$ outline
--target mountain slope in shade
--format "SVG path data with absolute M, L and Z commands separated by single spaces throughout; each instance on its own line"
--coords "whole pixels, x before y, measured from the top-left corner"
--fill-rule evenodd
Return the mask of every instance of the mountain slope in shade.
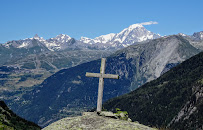
M 7 130 L 12 129 L 20 130 L 24 129 L 35 130 L 40 130 L 41 128 L 37 125 L 20 117 L 13 113 L 6 105 L 3 101 L 0 101 L 0 129 L 5 130 L 3 129 Z
M 150 125 L 160 127 L 166 127 L 174 129 L 197 129 L 199 130 L 203 128 L 203 67 L 203 51 L 201 53 L 185 61 L 181 64 L 175 67 L 157 79 L 146 84 L 136 90 L 122 96 L 112 99 L 108 101 L 104 104 L 104 108 L 108 110 L 115 110 L 115 108 L 119 108 L 128 112 L 131 119 L 139 122 L 146 125 Z
M 98 73 L 100 69 L 100 60 L 97 60 L 86 63 L 67 69 L 62 70 L 51 76 L 45 80 L 42 84 L 37 87 L 32 91 L 28 92 L 21 97 L 17 96 L 11 101 L 15 100 L 15 102 L 7 101 L 14 111 L 23 117 L 30 120 L 35 122 L 42 126 L 46 126 L 48 124 L 64 117 L 69 116 L 78 115 L 82 111 L 90 109 L 96 105 L 97 96 L 98 78 L 93 78 L 85 77 L 85 72 L 93 72 Z M 117 74 L 120 76 L 120 80 L 110 79 L 105 79 L 104 97 L 104 101 L 117 96 L 124 94 L 133 90 L 147 82 L 152 80 L 156 78 L 165 72 L 183 61 L 188 58 L 200 52 L 201 51 L 190 45 L 190 43 L 181 36 L 174 35 L 153 40 L 146 43 L 131 46 L 122 50 L 118 51 L 114 54 L 107 58 L 106 69 L 106 73 L 113 74 Z M 34 114 L 30 115 L 31 112 L 32 114 L 34 109 Z M 21 112 L 21 109 L 26 110 Z

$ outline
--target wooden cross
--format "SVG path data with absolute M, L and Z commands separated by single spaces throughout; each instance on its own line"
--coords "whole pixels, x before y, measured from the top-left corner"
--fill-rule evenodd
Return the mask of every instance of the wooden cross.
M 104 82 L 104 78 L 119 79 L 119 75 L 105 74 L 105 65 L 106 59 L 104 58 L 101 59 L 101 64 L 100 73 L 92 73 L 86 72 L 86 76 L 89 77 L 98 77 L 99 79 L 99 85 L 98 92 L 97 107 L 97 112 L 100 112 L 102 109 L 102 104 L 103 92 Z

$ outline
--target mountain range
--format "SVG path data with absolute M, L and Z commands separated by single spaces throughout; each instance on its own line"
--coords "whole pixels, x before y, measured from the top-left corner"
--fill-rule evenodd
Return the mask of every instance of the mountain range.
M 149 31 L 140 24 L 134 24 L 126 28 L 119 33 L 112 33 L 105 35 L 100 36 L 93 39 L 92 39 L 85 37 L 81 37 L 80 41 L 84 43 L 93 45 L 98 44 L 103 44 L 104 47 L 110 46 L 108 47 L 113 48 L 121 48 L 126 47 L 133 44 L 140 42 L 149 40 L 154 39 L 161 37 L 159 34 L 155 34 L 155 33 Z
M 118 81 L 107 79 L 105 80 L 104 101 L 109 99 L 129 92 L 136 89 L 147 82 L 155 79 L 162 75 L 169 70 L 187 59 L 201 52 L 203 48 L 202 32 L 195 33 L 191 36 L 181 34 L 162 37 L 145 29 L 142 25 L 134 24 L 125 29 L 119 33 L 103 35 L 94 39 L 86 38 L 82 37 L 79 41 L 64 34 L 46 40 L 36 34 L 33 38 L 29 38 L 22 40 L 18 40 L 10 41 L 0 46 L 0 53 L 1 57 L 0 66 L 1 86 L 1 99 L 5 100 L 12 109 L 19 115 L 44 127 L 50 123 L 67 116 L 79 115 L 82 111 L 91 109 L 95 106 L 97 97 L 97 88 L 98 80 L 94 78 L 89 78 L 85 77 L 85 72 L 99 72 L 100 64 L 100 60 L 95 60 L 102 57 L 107 57 L 107 64 L 106 73 L 117 74 L 121 77 Z
M 32 86 L 39 85 L 42 81 L 61 69 L 68 68 L 93 60 L 103 57 L 107 57 L 118 49 L 141 41 L 161 37 L 157 34 L 155 34 L 145 29 L 142 25 L 134 24 L 125 29 L 117 34 L 104 35 L 91 40 L 90 42 L 80 39 L 81 40 L 76 40 L 65 34 L 61 34 L 55 37 L 46 40 L 36 34 L 33 38 L 28 38 L 21 40 L 17 40 L 9 41 L 4 44 L 0 44 L 0 66 L 2 66 L 0 70 L 1 77 L 0 78 L 0 89 L 3 91 L 15 91 L 19 89 L 28 89 L 29 86 L 30 90 Z M 112 35 L 112 39 L 108 37 Z
M 41 84 L 37 86 L 31 91 L 27 92 L 21 96 L 19 96 L 19 92 L 14 93 L 15 98 L 11 100 L 6 100 L 7 102 L 15 112 L 21 116 L 38 124 L 44 127 L 50 123 L 62 118 L 68 116 L 80 115 L 81 111 L 87 110 L 92 108 L 96 105 L 97 93 L 98 79 L 85 77 L 85 72 L 99 72 L 100 64 L 100 60 L 94 60 L 96 61 L 87 62 L 71 68 L 61 70 L 48 78 Z M 107 58 L 106 73 L 114 74 L 118 74 L 120 77 L 120 79 L 116 81 L 112 79 L 105 79 L 104 97 L 104 101 L 117 96 L 122 95 L 131 91 L 150 81 L 155 79 L 169 70 L 182 62 L 187 59 L 197 54 L 203 50 L 194 47 L 186 38 L 181 35 L 173 35 L 171 36 L 167 36 L 130 46 L 126 48 L 119 50 Z
M 115 50 L 126 47 L 135 43 L 149 40 L 154 39 L 161 37 L 160 35 L 149 31 L 140 24 L 134 24 L 126 28 L 119 33 L 113 33 L 105 35 L 102 35 L 93 39 L 85 37 L 81 37 L 79 41 L 65 34 L 61 34 L 53 38 L 52 38 L 45 40 L 44 38 L 40 37 L 36 34 L 33 38 L 27 38 L 23 40 L 11 41 L 8 42 L 2 45 L 10 49 L 10 46 L 17 48 L 27 48 L 27 49 L 32 47 L 35 46 L 32 42 L 34 39 L 38 41 L 38 45 L 45 49 L 41 49 L 44 51 L 47 49 L 51 51 L 59 51 L 69 49 L 74 49 L 72 50 L 79 49 L 100 49 L 98 50 L 104 49 L 106 50 L 111 49 L 109 50 L 115 49 Z

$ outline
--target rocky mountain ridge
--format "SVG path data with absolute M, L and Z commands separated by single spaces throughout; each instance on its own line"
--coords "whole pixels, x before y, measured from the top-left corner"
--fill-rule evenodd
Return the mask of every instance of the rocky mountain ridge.
M 141 87 L 129 93 L 119 97 L 117 97 L 106 102 L 103 107 L 109 111 L 115 111 L 115 108 L 119 108 L 128 112 L 129 116 L 133 121 L 137 121 L 143 124 L 148 125 L 155 126 L 158 128 L 180 129 L 184 129 L 193 130 L 193 129 L 200 130 L 203 128 L 203 90 L 203 51 L 173 68 L 161 76 L 157 79 L 152 81 L 145 84 Z
M 202 50 L 203 48 L 202 44 L 203 46 L 203 31 L 199 31 L 201 32 L 196 32 L 192 35 L 191 36 L 189 35 L 185 35 L 184 33 L 183 37 L 188 40 L 191 44 L 192 45 L 197 48 L 198 48 Z
M 137 43 L 150 40 L 160 38 L 161 36 L 152 32 L 147 30 L 143 25 L 139 24 L 134 24 L 132 25 L 131 25 L 127 28 L 123 29 L 121 32 L 117 33 L 111 33 L 106 35 L 102 35 L 93 39 L 85 37 L 81 37 L 79 41 L 65 34 L 61 34 L 56 36 L 56 37 L 45 40 L 43 37 L 39 37 L 37 34 L 32 38 L 28 38 L 21 40 L 17 40 L 9 41 L 4 44 L 2 44 L 4 47 L 9 48 L 11 46 L 15 48 L 25 48 L 27 49 L 37 45 L 32 45 L 32 40 L 34 40 L 38 41 L 38 45 L 41 46 L 43 51 L 48 51 L 46 50 L 53 51 L 60 51 L 68 49 L 69 50 L 85 49 L 98 50 L 117 50 L 126 47 L 130 45 L 137 44 Z M 195 32 L 192 36 L 180 33 L 178 34 L 182 36 L 183 36 L 189 40 L 190 40 L 191 44 L 195 46 L 198 46 L 199 42 L 202 42 L 203 38 L 203 33 L 202 31 L 200 32 Z
M 18 40 L 10 41 L 4 44 L 3 45 L 8 48 L 12 46 L 16 48 L 29 48 L 33 46 L 34 45 L 30 42 L 34 39 L 40 42 L 42 46 L 46 47 L 48 50 L 53 51 L 59 51 L 69 49 L 74 49 L 72 50 L 79 49 L 89 49 L 110 50 L 114 49 L 115 50 L 126 47 L 135 43 L 144 41 L 154 39 L 161 37 L 160 35 L 149 31 L 140 24 L 134 24 L 126 28 L 119 33 L 115 34 L 113 33 L 97 37 L 94 39 L 83 37 L 82 36 L 80 40 L 77 40 L 65 34 L 61 34 L 56 36 L 56 37 L 45 40 L 44 38 L 40 37 L 36 34 L 33 38 L 29 38 L 22 40 Z

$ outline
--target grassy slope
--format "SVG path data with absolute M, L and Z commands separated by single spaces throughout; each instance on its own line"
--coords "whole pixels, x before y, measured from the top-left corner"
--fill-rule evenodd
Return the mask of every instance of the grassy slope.
M 11 111 L 6 105 L 3 101 L 0 101 L 0 129 L 12 129 L 10 130 L 15 129 L 20 130 L 24 129 L 35 130 L 42 129 L 39 126 L 18 116 Z

